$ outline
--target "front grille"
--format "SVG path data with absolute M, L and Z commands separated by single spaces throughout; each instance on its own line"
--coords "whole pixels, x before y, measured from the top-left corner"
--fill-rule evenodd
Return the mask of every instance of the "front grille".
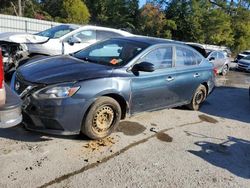
M 14 84 L 14 88 L 15 92 L 19 95 L 23 93 L 23 91 L 27 89 L 28 87 L 32 87 L 32 89 L 36 87 L 37 86 L 33 84 L 24 80 L 22 76 L 22 75 L 17 72 L 16 75 Z
M 20 78 L 17 74 L 16 76 L 15 83 L 14 84 L 14 88 L 17 94 L 19 95 L 31 84 L 29 84 L 25 82 L 21 79 Z

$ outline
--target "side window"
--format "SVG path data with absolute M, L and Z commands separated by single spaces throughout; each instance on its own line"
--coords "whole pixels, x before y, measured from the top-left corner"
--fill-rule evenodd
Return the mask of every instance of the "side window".
M 211 52 L 210 58 L 212 58 L 217 59 L 218 57 L 217 52 Z
M 202 60 L 201 57 L 197 56 L 199 55 L 197 54 L 191 50 L 183 47 L 176 47 L 176 67 L 180 67 L 193 65 L 197 65 L 197 63 L 198 63 Z
M 81 31 L 75 34 L 74 33 L 74 37 L 76 37 L 80 39 L 81 39 L 81 41 L 82 43 L 91 41 L 96 40 L 96 31 L 92 30 L 84 30 L 86 31 Z
M 201 63 L 203 59 L 198 53 L 194 52 L 194 56 L 196 61 L 196 64 L 200 64 Z
M 172 47 L 166 47 L 162 48 L 159 48 L 152 51 L 145 56 L 142 61 L 149 62 L 153 64 L 154 64 L 156 69 L 168 68 L 172 67 Z
M 120 37 L 121 35 L 117 33 L 108 31 L 103 31 L 97 30 L 97 40 L 100 41 L 98 40 L 103 40 L 111 38 Z
M 220 59 L 224 59 L 225 57 L 225 56 L 222 52 L 218 52 L 218 58 Z

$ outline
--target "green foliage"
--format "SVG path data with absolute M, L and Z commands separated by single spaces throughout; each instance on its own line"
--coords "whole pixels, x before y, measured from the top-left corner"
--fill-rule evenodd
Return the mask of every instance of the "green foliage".
M 85 24 L 89 22 L 90 15 L 87 6 L 80 0 L 63 0 L 63 4 L 62 7 L 64 11 L 63 13 L 64 19 L 63 21 L 68 23 L 72 23 Z
M 164 13 L 157 7 L 150 3 L 147 3 L 141 10 L 141 12 L 139 17 L 140 21 L 140 25 L 139 30 L 140 34 L 142 34 L 150 36 L 161 37 L 166 38 L 170 38 L 172 37 L 171 30 L 177 29 L 176 28 L 175 22 L 174 22 L 171 20 L 167 20 Z
M 234 16 L 233 14 L 232 20 L 233 24 L 232 25 L 234 36 L 234 45 L 232 46 L 234 51 L 237 53 L 243 50 L 244 49 L 250 49 L 250 11 L 245 9 L 240 8 L 239 10 L 238 8 L 237 14 L 236 12 Z
M 231 20 L 230 16 L 220 9 L 214 9 L 208 12 L 206 17 L 207 19 L 204 23 L 205 44 L 206 43 L 210 44 L 223 45 L 230 46 L 232 45 L 234 40 L 233 36 L 233 32 L 231 24 Z
M 139 12 L 139 0 L 103 0 L 101 1 L 85 0 L 85 2 L 88 7 L 90 11 L 91 16 L 91 20 L 90 22 L 95 24 L 116 28 L 130 28 L 134 30 L 136 29 L 137 24 L 138 20 L 137 20 Z

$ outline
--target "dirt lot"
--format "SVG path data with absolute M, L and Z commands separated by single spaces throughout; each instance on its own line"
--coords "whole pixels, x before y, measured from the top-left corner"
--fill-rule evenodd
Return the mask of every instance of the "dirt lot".
M 141 114 L 135 117 L 127 119 L 121 123 L 118 130 L 107 139 L 100 141 L 91 141 L 86 138 L 77 136 L 65 137 L 58 137 L 39 134 L 27 131 L 20 126 L 9 129 L 0 129 L 0 187 L 131 187 L 250 187 L 250 102 L 248 94 L 248 88 L 250 84 L 250 74 L 231 71 L 227 77 L 218 77 L 217 85 L 219 86 L 204 104 L 199 112 L 195 112 L 180 108 Z

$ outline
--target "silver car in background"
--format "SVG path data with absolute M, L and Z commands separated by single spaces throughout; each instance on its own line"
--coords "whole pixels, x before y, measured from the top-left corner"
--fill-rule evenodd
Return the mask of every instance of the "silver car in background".
M 224 52 L 225 51 L 212 51 L 207 57 L 208 60 L 213 64 L 215 69 L 217 71 L 217 75 L 218 74 L 224 75 L 223 76 L 227 74 L 229 70 L 231 61 L 230 60 L 226 55 Z

